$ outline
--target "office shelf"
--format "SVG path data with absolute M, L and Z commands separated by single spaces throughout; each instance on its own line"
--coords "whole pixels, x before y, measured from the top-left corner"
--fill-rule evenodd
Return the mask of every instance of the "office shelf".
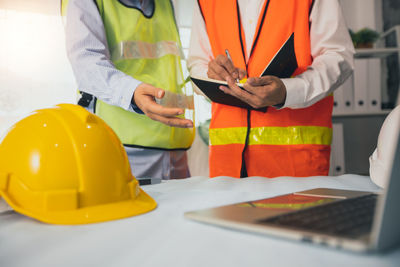
M 356 111 L 352 110 L 346 111 L 340 111 L 334 110 L 332 116 L 335 117 L 339 117 L 364 116 L 380 116 L 389 114 L 391 111 L 391 109 L 386 109 L 387 110 L 368 111 L 370 110 L 362 111 Z
M 384 58 L 389 56 L 394 55 L 400 52 L 400 48 L 396 47 L 391 47 L 389 48 L 370 48 L 356 49 L 356 54 L 354 55 L 355 59 L 370 58 Z
M 346 164 L 343 164 L 346 173 L 350 172 L 362 174 L 368 174 L 369 166 L 369 158 L 376 147 L 380 129 L 386 117 L 391 111 L 391 109 L 378 110 L 381 105 L 380 101 L 377 101 L 376 105 L 366 107 L 359 106 L 359 99 L 360 95 L 356 96 L 353 83 L 352 90 L 353 98 L 348 90 L 345 95 L 338 94 L 338 99 L 350 101 L 352 108 L 342 103 L 338 103 L 339 108 L 333 109 L 332 123 L 335 125 L 342 125 L 343 133 L 334 132 L 334 138 L 339 139 L 343 136 L 343 145 L 338 147 L 332 147 L 332 155 L 336 155 L 339 159 L 343 156 Z M 357 49 L 354 58 L 359 63 L 364 60 L 381 63 L 389 57 L 393 57 L 397 58 L 400 64 L 400 24 L 381 34 L 375 48 L 367 48 Z M 361 67 L 360 71 L 366 74 L 367 83 L 363 83 L 359 81 L 359 86 L 368 85 L 376 88 L 376 90 L 383 90 L 375 83 L 371 84 L 372 80 L 368 79 L 370 70 L 366 71 Z M 387 37 L 394 35 L 396 42 L 392 47 L 385 47 Z M 373 94 L 371 99 L 371 92 L 367 91 L 366 99 L 364 102 L 365 105 L 380 94 Z M 400 104 L 400 92 L 397 100 L 397 104 Z M 373 66 L 371 70 L 375 70 Z M 381 86 L 383 82 L 381 79 Z M 340 166 L 340 164 L 335 165 Z
M 387 31 L 381 34 L 378 41 L 376 45 L 378 47 L 370 48 L 364 48 L 356 49 L 356 52 L 354 56 L 355 59 L 364 59 L 379 58 L 383 60 L 388 57 L 394 55 L 398 57 L 399 65 L 400 63 L 400 25 L 398 25 L 393 27 Z M 392 110 L 367 110 L 363 111 L 355 110 L 342 110 L 334 109 L 333 114 L 334 117 L 340 117 L 363 116 L 378 116 L 387 115 Z M 392 34 L 394 34 L 396 41 L 396 47 L 384 47 L 385 43 L 385 38 Z M 398 97 L 396 103 L 400 105 L 400 84 Z M 355 101 L 355 99 L 352 100 Z

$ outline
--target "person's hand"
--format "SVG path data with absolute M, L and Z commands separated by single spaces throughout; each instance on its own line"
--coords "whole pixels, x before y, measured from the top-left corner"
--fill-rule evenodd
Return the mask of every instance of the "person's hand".
M 254 108 L 258 109 L 263 107 L 276 105 L 284 103 L 286 98 L 286 88 L 284 84 L 278 77 L 274 76 L 253 77 L 249 78 L 243 86 L 244 90 L 243 90 L 235 84 L 235 81 L 231 77 L 227 76 L 227 80 L 229 87 L 223 86 L 218 87 L 225 93 L 232 95 L 238 98 L 247 103 Z
M 235 80 L 237 79 L 241 79 L 245 78 L 246 74 L 246 71 L 235 67 L 230 59 L 223 55 L 218 55 L 215 59 L 211 60 L 208 64 L 208 73 L 207 71 L 208 78 L 219 80 L 226 81 L 226 77 L 230 77 Z
M 155 102 L 155 97 L 160 99 L 164 97 L 165 91 L 161 89 L 145 83 L 142 83 L 137 87 L 133 96 L 133 99 L 138 108 L 140 108 L 147 116 L 153 120 L 158 121 L 170 126 L 184 128 L 189 128 L 193 127 L 193 122 L 187 119 L 176 117 L 177 116 L 183 114 L 184 110 L 180 108 L 170 108 L 164 107 L 160 105 Z

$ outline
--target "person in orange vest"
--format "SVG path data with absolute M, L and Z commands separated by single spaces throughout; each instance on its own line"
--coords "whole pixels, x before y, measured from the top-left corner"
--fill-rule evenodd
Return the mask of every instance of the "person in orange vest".
M 210 169 L 210 177 L 221 176 L 243 177 L 254 176 L 274 177 L 283 176 L 303 177 L 308 176 L 327 175 L 329 170 L 330 147 L 332 136 L 332 123 L 333 91 L 337 88 L 352 74 L 354 66 L 353 58 L 354 48 L 337 1 L 307 0 L 223 0 L 217 1 L 199 0 L 194 12 L 192 34 L 188 60 L 188 65 L 191 75 L 227 81 L 229 85 L 219 87 L 223 92 L 234 96 L 249 104 L 255 109 L 240 108 L 216 103 L 212 103 L 212 115 L 209 132 L 210 138 L 209 163 Z M 290 78 L 281 79 L 274 76 L 260 76 L 265 68 L 292 33 L 294 37 L 294 46 L 297 68 Z M 248 78 L 242 91 L 235 83 L 235 79 Z M 262 107 L 268 107 L 266 112 L 254 110 Z M 225 54 L 226 49 L 230 52 L 230 58 Z

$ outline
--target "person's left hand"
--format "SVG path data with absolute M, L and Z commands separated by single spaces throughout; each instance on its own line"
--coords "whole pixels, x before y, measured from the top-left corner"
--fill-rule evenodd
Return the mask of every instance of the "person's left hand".
M 263 107 L 276 105 L 284 103 L 286 98 L 286 88 L 284 84 L 278 77 L 274 76 L 264 76 L 262 77 L 253 77 L 249 78 L 243 86 L 244 90 L 237 86 L 234 80 L 230 77 L 226 77 L 229 87 L 223 86 L 218 87 L 225 93 L 232 95 L 238 98 L 247 103 L 251 106 L 256 109 L 263 108 Z

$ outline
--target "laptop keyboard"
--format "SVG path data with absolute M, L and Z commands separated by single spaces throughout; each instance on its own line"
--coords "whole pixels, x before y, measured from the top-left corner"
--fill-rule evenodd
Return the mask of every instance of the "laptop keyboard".
M 316 232 L 338 236 L 354 238 L 358 237 L 371 231 L 377 197 L 376 193 L 355 198 L 341 200 L 322 205 L 293 212 L 258 221 L 258 223 L 263 224 Z

